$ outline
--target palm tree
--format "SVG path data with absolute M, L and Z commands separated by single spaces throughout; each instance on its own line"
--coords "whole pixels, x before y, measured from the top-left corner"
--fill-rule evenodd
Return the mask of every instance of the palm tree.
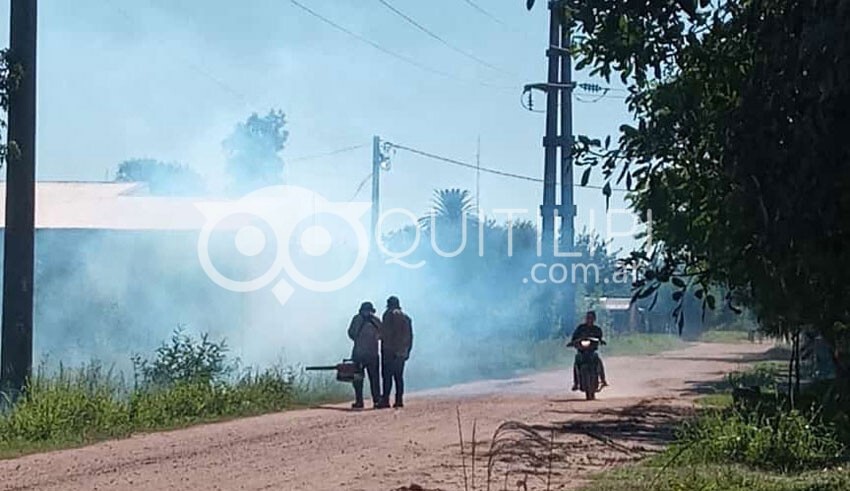
M 475 224 L 477 221 L 476 210 L 472 200 L 472 194 L 467 190 L 456 188 L 435 190 L 432 200 L 432 207 L 428 214 L 420 219 L 420 224 L 427 230 L 430 226 L 432 221 L 437 221 L 458 224 L 464 219 L 471 219 Z

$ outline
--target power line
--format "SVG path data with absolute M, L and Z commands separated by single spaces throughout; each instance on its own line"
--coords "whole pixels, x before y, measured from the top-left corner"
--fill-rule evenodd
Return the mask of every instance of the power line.
M 369 146 L 366 144 L 361 144 L 357 145 L 354 145 L 337 149 L 322 153 L 308 155 L 287 159 L 287 162 L 291 163 L 296 162 L 300 162 L 318 159 L 322 158 L 352 151 L 363 148 Z
M 488 68 L 510 76 L 514 75 L 480 58 L 473 54 L 454 45 L 424 26 L 408 15 L 396 8 L 386 0 L 377 0 L 392 12 L 413 26 L 433 39 L 439 42 L 448 48 Z
M 223 81 L 193 62 L 191 59 L 182 56 L 176 52 L 172 52 L 173 56 L 183 63 L 192 70 L 213 82 L 217 86 L 224 91 L 229 93 L 241 102 L 243 106 L 248 107 L 248 97 L 243 93 L 235 89 Z M 136 19 L 127 12 L 122 6 L 113 3 L 109 3 L 113 8 L 130 23 L 136 22 Z
M 530 176 L 508 172 L 492 168 L 484 167 L 474 164 L 453 159 L 410 147 L 403 145 L 388 142 L 389 146 L 393 148 L 410 152 L 421 156 L 453 165 L 504 177 L 538 183 L 544 182 L 544 180 Z M 573 184 L 573 187 L 603 190 L 605 186 L 589 185 L 581 186 L 580 184 Z M 623 188 L 611 188 L 612 191 L 623 192 L 630 192 L 630 190 Z
M 542 179 L 536 178 L 529 176 L 511 173 L 494 169 L 484 167 L 480 167 L 474 164 L 468 163 L 430 153 L 402 145 L 391 143 L 392 147 L 410 152 L 422 156 L 454 165 L 463 167 L 482 172 L 523 180 L 534 182 L 543 182 Z
M 504 22 L 503 22 L 488 11 L 480 6 L 475 2 L 471 0 L 462 0 L 474 9 L 483 15 L 489 18 L 496 23 L 500 25 L 505 26 Z
M 349 200 L 348 199 L 349 202 L 354 201 L 361 192 L 365 186 L 367 182 L 369 182 L 372 178 L 373 174 L 370 172 L 359 184 L 355 191 Z
M 468 83 L 476 84 L 491 88 L 513 90 L 513 87 L 498 86 L 479 81 L 466 80 L 455 76 L 447 72 L 420 63 L 414 59 L 391 50 L 343 26 L 315 11 L 295 0 L 288 0 L 295 6 L 323 22 L 353 38 L 358 40 L 389 56 L 427 72 L 464 83 Z

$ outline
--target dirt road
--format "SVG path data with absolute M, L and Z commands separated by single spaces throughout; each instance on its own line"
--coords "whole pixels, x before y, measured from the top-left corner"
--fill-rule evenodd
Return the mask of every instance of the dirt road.
M 389 490 L 417 484 L 426 489 L 464 490 L 464 475 L 481 490 L 487 478 L 487 451 L 497 427 L 507 420 L 525 423 L 504 427 L 497 438 L 490 475 L 494 489 L 517 488 L 517 481 L 527 479 L 527 489 L 544 489 L 548 479 L 555 490 L 576 486 L 582 476 L 635 459 L 670 440 L 673 422 L 691 411 L 686 401 L 744 362 L 758 359 L 768 345 L 697 344 L 683 350 L 650 357 L 626 357 L 606 359 L 611 386 L 595 402 L 586 402 L 567 390 L 567 371 L 547 372 L 510 380 L 479 382 L 412 395 L 403 410 L 350 412 L 339 406 L 282 413 L 112 441 L 81 448 L 0 461 L 0 490 L 241 490 Z M 457 416 L 458 407 L 463 425 L 465 465 L 461 464 Z M 476 457 L 474 474 L 471 461 L 473 421 L 476 429 Z

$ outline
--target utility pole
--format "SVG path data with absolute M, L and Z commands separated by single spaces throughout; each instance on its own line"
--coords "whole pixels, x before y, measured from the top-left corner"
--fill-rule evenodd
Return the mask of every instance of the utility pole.
M 9 146 L 6 169 L 6 210 L 4 240 L 2 331 L 0 338 L 0 387 L 14 398 L 20 393 L 32 371 L 34 280 L 35 204 L 36 64 L 37 0 L 11 0 L 10 25 L 9 66 L 21 69 L 17 86 L 9 92 L 7 142 Z
M 555 210 L 556 206 L 555 199 L 557 158 L 558 148 L 558 103 L 560 91 L 557 87 L 559 83 L 561 32 L 561 17 L 558 12 L 559 1 L 549 1 L 550 14 L 549 37 L 549 46 L 545 53 L 548 59 L 548 71 L 546 89 L 546 120 L 543 144 L 545 152 L 543 202 L 540 209 L 542 221 L 542 241 L 544 254 L 551 255 L 554 251 Z
M 481 146 L 481 139 L 479 134 L 477 139 L 476 158 L 476 209 L 477 213 L 481 214 L 480 205 L 480 168 Z
M 571 20 L 568 16 L 563 0 L 550 0 L 548 4 L 549 12 L 549 45 L 546 51 L 548 70 L 546 83 L 527 84 L 525 91 L 540 90 L 546 92 L 546 122 L 543 143 L 545 156 L 544 163 L 543 203 L 540 208 L 542 223 L 541 237 L 543 254 L 553 260 L 556 249 L 560 254 L 574 252 L 574 223 L 576 212 L 573 193 L 573 171 L 572 150 L 573 140 L 572 117 L 572 94 L 573 90 L 570 36 Z M 573 324 L 575 315 L 575 284 L 565 286 L 563 302 L 565 306 L 564 319 L 568 326 Z M 560 204 L 556 194 L 558 177 L 560 177 Z
M 561 185 L 561 205 L 558 210 L 561 219 L 559 244 L 562 252 L 574 253 L 575 237 L 575 223 L 576 207 L 574 203 L 574 187 L 572 148 L 574 141 L 573 135 L 572 104 L 573 83 L 572 77 L 571 42 L 571 23 L 566 10 L 562 7 L 557 9 L 561 26 L 560 44 L 561 84 L 564 88 L 560 92 L 560 141 L 561 163 L 560 173 Z M 576 289 L 577 285 L 574 278 L 572 284 L 566 284 L 564 304 L 566 308 L 563 312 L 569 329 L 576 324 L 575 314 L 576 304 Z
M 372 172 L 371 179 L 372 185 L 371 208 L 371 227 L 370 231 L 372 240 L 376 240 L 377 226 L 380 214 L 380 177 L 381 165 L 383 161 L 383 157 L 381 151 L 381 140 L 379 136 L 373 136 L 372 161 Z

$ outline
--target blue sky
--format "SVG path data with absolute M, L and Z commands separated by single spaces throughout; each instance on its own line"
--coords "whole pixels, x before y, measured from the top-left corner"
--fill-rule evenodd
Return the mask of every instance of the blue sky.
M 522 0 L 478 0 L 499 22 L 482 15 L 462 0 L 389 0 L 397 7 L 454 45 L 501 69 L 494 71 L 450 49 L 401 20 L 376 0 L 299 0 L 304 4 L 359 34 L 422 65 L 451 75 L 446 77 L 407 64 L 338 31 L 283 0 L 114 0 L 44 0 L 40 1 L 38 177 L 45 180 L 101 180 L 114 173 L 115 166 L 125 158 L 148 157 L 187 163 L 214 182 L 221 177 L 223 162 L 220 144 L 238 120 L 273 107 L 284 109 L 289 118 L 290 139 L 283 156 L 288 160 L 370 142 L 372 135 L 461 160 L 474 161 L 477 137 L 481 139 L 482 165 L 541 178 L 543 115 L 526 111 L 519 103 L 522 83 L 544 81 L 548 20 L 544 7 L 528 13 Z M 383 179 L 383 206 L 425 211 L 434 188 L 459 187 L 475 190 L 475 173 L 399 152 Z M 348 200 L 370 169 L 369 147 L 327 158 L 292 162 L 286 169 L 287 183 L 307 186 L 334 200 Z M 483 174 L 481 178 L 481 206 L 486 212 L 495 208 L 526 208 L 535 213 L 542 193 L 539 184 Z M 629 119 L 622 98 L 604 98 L 598 102 L 574 104 L 575 133 L 604 137 Z M 591 209 L 596 215 L 596 227 L 604 227 L 604 200 L 599 190 L 576 190 L 579 229 L 588 224 Z M 617 231 L 629 228 L 628 220 L 622 216 L 614 221 Z M 8 0 L 1 3 L 0 15 L 8 19 Z M 585 74 L 576 74 L 577 81 L 590 81 Z M 8 39 L 6 21 L 0 34 Z M 359 195 L 368 200 L 368 188 Z

